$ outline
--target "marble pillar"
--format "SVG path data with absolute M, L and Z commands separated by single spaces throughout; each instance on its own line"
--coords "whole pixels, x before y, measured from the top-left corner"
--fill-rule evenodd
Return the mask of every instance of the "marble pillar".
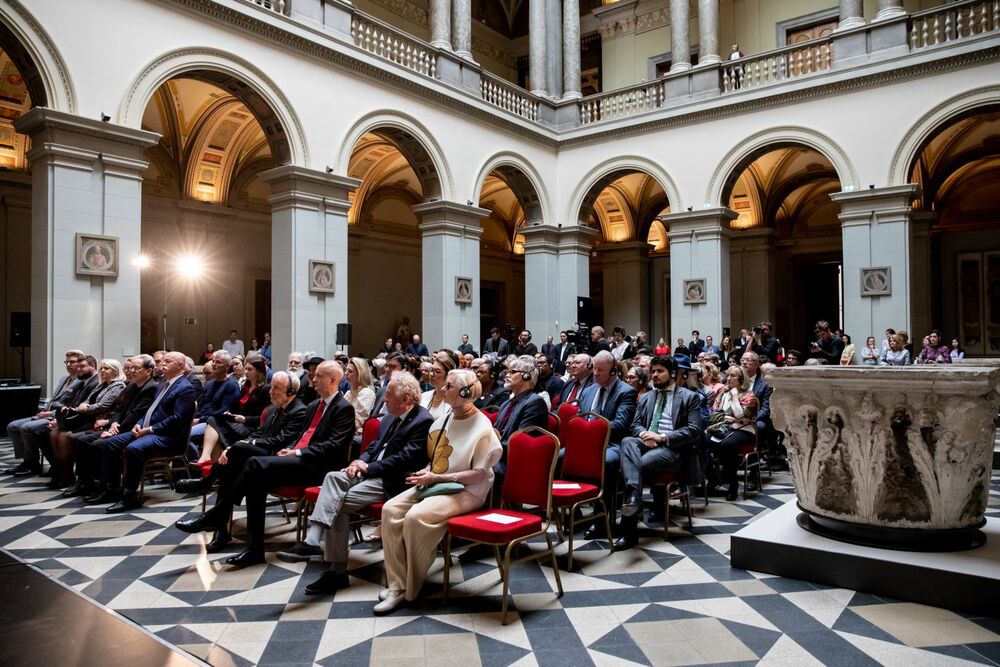
M 607 244 L 600 247 L 597 252 L 601 263 L 603 278 L 604 312 L 605 328 L 609 329 L 613 326 L 621 326 L 631 333 L 640 330 L 648 331 L 650 327 L 649 305 L 650 301 L 650 264 L 649 253 L 651 246 L 644 241 Z
M 546 5 L 545 0 L 535 0 L 529 3 L 529 72 L 531 92 L 536 95 L 547 95 L 546 80 Z
M 719 52 L 719 0 L 699 0 L 698 4 L 699 38 L 699 53 L 698 66 L 706 66 L 721 63 Z
M 336 324 L 348 322 L 348 232 L 347 213 L 351 206 L 348 195 L 360 185 L 360 180 L 315 171 L 292 165 L 285 165 L 260 173 L 260 179 L 271 186 L 272 229 L 271 233 L 272 319 L 271 327 L 274 367 L 280 369 L 291 351 L 313 350 L 327 359 L 338 349 L 335 343 Z M 319 292 L 312 289 L 311 261 L 334 263 L 332 292 Z
M 546 27 L 545 38 L 546 42 L 545 46 L 546 52 L 545 65 L 546 85 L 549 95 L 553 98 L 560 98 L 563 93 L 563 67 L 562 0 L 545 0 L 545 9 L 546 13 L 545 20 Z
M 690 55 L 689 23 L 689 9 L 688 0 L 670 0 L 671 46 L 671 63 L 670 72 L 678 72 L 687 70 L 691 68 Z
M 559 322 L 559 245 L 560 229 L 554 225 L 538 224 L 521 228 L 524 237 L 525 301 L 525 327 L 535 332 L 551 332 L 566 327 L 565 322 Z
M 928 263 L 916 264 L 910 254 L 914 252 L 911 202 L 920 192 L 919 185 L 908 185 L 831 194 L 831 199 L 841 207 L 844 308 L 844 329 L 856 333 L 856 342 L 862 342 L 867 335 L 879 335 L 889 327 L 910 332 L 912 339 L 919 340 L 924 334 L 914 329 L 913 277 L 915 273 L 927 270 Z M 888 269 L 884 277 L 869 277 L 863 294 L 863 277 L 875 268 Z M 885 289 L 883 294 L 873 294 L 871 290 L 884 285 Z M 926 242 L 923 247 L 930 253 Z
M 944 533 L 931 536 L 932 545 L 951 531 L 973 530 L 983 524 L 988 499 L 995 430 L 993 419 L 1000 408 L 1000 369 L 962 365 L 931 365 L 908 368 L 846 367 L 812 367 L 782 368 L 767 376 L 773 391 L 770 403 L 775 426 L 784 432 L 798 505 L 809 514 L 854 526 L 899 529 L 896 533 L 935 530 Z
M 840 0 L 839 5 L 839 23 L 836 30 L 844 30 L 864 25 L 862 0 Z
M 480 283 L 480 237 L 482 233 L 481 219 L 489 215 L 489 210 L 448 201 L 433 201 L 412 206 L 413 210 L 421 219 L 420 229 L 422 236 L 422 333 L 423 342 L 432 350 L 453 345 L 464 334 L 468 334 L 471 341 L 480 341 L 479 297 Z M 457 278 L 468 278 L 471 282 L 471 302 L 464 303 L 457 299 Z
M 437 48 L 451 50 L 451 0 L 430 0 L 430 13 L 431 45 Z
M 577 297 L 590 297 L 590 262 L 593 240 L 598 231 L 584 225 L 574 225 L 561 227 L 559 238 L 559 257 L 558 270 L 559 276 L 557 309 L 556 310 L 558 327 L 562 329 L 574 328 L 577 320 L 578 306 Z
M 878 12 L 873 21 L 881 21 L 905 15 L 906 13 L 902 0 L 878 0 Z
M 451 0 L 453 16 L 452 36 L 454 51 L 460 57 L 472 60 L 471 46 L 472 42 L 471 0 Z
M 578 99 L 582 97 L 581 90 L 581 56 L 579 0 L 564 0 L 563 9 L 563 99 Z
M 731 326 L 730 245 L 730 222 L 738 216 L 730 208 L 714 208 L 663 215 L 660 219 L 667 225 L 670 244 L 671 306 L 671 342 L 680 336 L 686 339 L 690 331 L 697 329 L 704 336 L 711 335 L 717 340 L 722 340 L 722 328 Z
M 122 359 L 140 352 L 140 271 L 131 260 L 141 252 L 141 177 L 147 165 L 145 149 L 157 144 L 159 134 L 120 126 L 37 106 L 15 121 L 17 131 L 30 136 L 32 147 L 27 154 L 32 166 L 31 253 L 31 381 L 42 385 L 44 396 L 64 371 L 63 360 L 66 349 L 79 348 L 99 358 Z M 107 263 L 106 275 L 95 275 L 95 267 L 82 261 L 80 255 L 92 242 L 97 242 Z

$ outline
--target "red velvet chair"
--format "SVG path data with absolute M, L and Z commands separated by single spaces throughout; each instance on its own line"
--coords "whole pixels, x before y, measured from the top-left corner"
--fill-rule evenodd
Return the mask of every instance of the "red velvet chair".
M 561 428 L 565 428 L 566 425 L 571 418 L 579 413 L 580 409 L 578 401 L 563 403 L 558 408 L 557 412 L 559 419 Z
M 561 513 L 568 508 L 568 569 L 573 570 L 573 537 L 576 510 L 584 505 L 591 505 L 593 512 L 588 519 L 595 520 L 603 517 L 609 545 L 613 541 L 607 509 L 603 501 L 605 455 L 611 432 L 610 421 L 595 413 L 587 412 L 572 417 L 562 430 L 564 447 L 561 479 L 553 481 L 552 495 L 554 508 Z
M 496 406 L 487 406 L 483 408 L 482 407 L 481 412 L 490 420 L 491 424 L 495 424 L 499 414 L 499 408 Z
M 552 433 L 558 437 L 560 437 L 561 427 L 561 422 L 559 418 L 556 414 L 549 412 L 547 416 L 547 429 Z
M 502 624 L 506 625 L 508 601 L 510 567 L 514 564 L 550 556 L 560 597 L 563 591 L 551 537 L 548 532 L 552 514 L 552 481 L 559 448 L 559 438 L 537 426 L 513 433 L 508 442 L 508 466 L 501 494 L 500 509 L 486 508 L 449 519 L 444 545 L 444 600 L 447 601 L 451 561 L 451 539 L 456 538 L 493 546 L 503 583 Z M 516 546 L 530 539 L 544 535 L 548 548 L 511 561 L 511 553 Z M 516 520 L 511 523 L 499 523 L 481 518 L 488 515 L 499 515 Z M 534 506 L 543 515 L 505 508 L 510 506 Z M 505 548 L 502 560 L 498 549 L 503 544 Z

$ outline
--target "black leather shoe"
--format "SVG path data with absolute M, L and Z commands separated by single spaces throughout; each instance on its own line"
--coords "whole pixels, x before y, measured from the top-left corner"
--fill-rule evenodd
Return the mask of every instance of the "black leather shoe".
M 175 527 L 182 531 L 189 533 L 194 533 L 214 531 L 218 529 L 217 523 L 207 514 L 202 514 L 190 519 L 185 519 L 179 520 L 175 523 Z
M 585 531 L 583 537 L 588 540 L 601 539 L 606 539 L 607 535 L 603 528 L 595 527 L 591 527 Z
M 197 479 L 181 479 L 176 481 L 175 490 L 179 493 L 189 494 L 194 493 L 202 494 L 206 488 L 204 479 L 199 478 Z
M 265 556 L 262 549 L 249 548 L 238 554 L 225 559 L 225 563 L 235 567 L 245 567 L 258 564 L 265 562 Z
M 42 468 L 39 466 L 18 466 L 9 473 L 18 478 L 34 476 L 40 476 L 42 473 Z
M 627 495 L 621 510 L 623 517 L 631 517 L 637 514 L 641 505 L 641 499 L 638 493 L 632 492 Z
M 281 550 L 276 553 L 276 557 L 281 560 L 287 562 L 301 562 L 310 560 L 314 557 L 323 555 L 322 547 L 310 545 L 304 542 L 299 542 L 291 547 Z
M 94 494 L 96 490 L 94 483 L 89 480 L 78 480 L 74 485 L 67 489 L 62 493 L 62 497 L 66 497 L 89 496 Z
M 624 534 L 613 542 L 613 551 L 621 551 L 633 548 L 638 545 L 638 537 L 634 534 Z
M 336 574 L 331 571 L 328 571 L 323 573 L 319 579 L 307 585 L 304 592 L 309 595 L 316 595 L 331 594 L 338 590 L 349 587 L 349 578 L 346 573 Z
M 732 483 L 729 488 L 726 495 L 726 501 L 736 501 L 739 494 L 738 483 Z
M 206 545 L 206 553 L 216 553 L 221 551 L 229 545 L 231 541 L 231 537 L 228 531 L 219 529 L 214 532 L 212 540 Z
M 116 503 L 121 500 L 122 494 L 121 490 L 117 488 L 109 488 L 84 498 L 83 503 L 89 505 Z
M 120 501 L 109 506 L 106 510 L 107 513 L 120 513 L 136 509 L 143 505 L 136 492 L 124 492 Z

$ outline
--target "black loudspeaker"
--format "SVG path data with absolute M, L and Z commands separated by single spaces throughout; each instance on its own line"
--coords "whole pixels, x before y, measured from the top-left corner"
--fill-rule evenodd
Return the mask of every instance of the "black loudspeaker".
M 349 323 L 338 323 L 336 326 L 336 345 L 340 346 L 344 344 L 348 346 L 352 344 L 352 325 Z
M 31 343 L 31 316 L 30 312 L 10 312 L 10 347 L 17 348 L 26 347 L 30 347 Z
M 585 325 L 589 328 L 597 324 L 592 317 L 593 309 L 593 303 L 591 298 L 579 296 L 577 299 L 577 322 Z

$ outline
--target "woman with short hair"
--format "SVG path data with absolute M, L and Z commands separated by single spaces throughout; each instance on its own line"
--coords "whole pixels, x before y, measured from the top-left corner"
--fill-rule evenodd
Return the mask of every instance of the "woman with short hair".
M 708 431 L 712 448 L 716 451 L 722 466 L 722 478 L 728 485 L 726 499 L 730 501 L 736 500 L 738 493 L 738 481 L 737 477 L 740 449 L 756 442 L 756 415 L 759 408 L 759 402 L 752 392 L 752 381 L 739 364 L 730 366 L 726 373 L 727 382 L 725 390 L 721 391 L 715 401 Z
M 451 407 L 445 400 L 445 392 L 444 387 L 448 373 L 457 368 L 452 356 L 445 352 L 439 351 L 433 354 L 426 369 L 428 382 L 431 388 L 424 392 L 421 397 L 420 405 L 429 411 L 435 419 L 445 415 L 451 411 Z

